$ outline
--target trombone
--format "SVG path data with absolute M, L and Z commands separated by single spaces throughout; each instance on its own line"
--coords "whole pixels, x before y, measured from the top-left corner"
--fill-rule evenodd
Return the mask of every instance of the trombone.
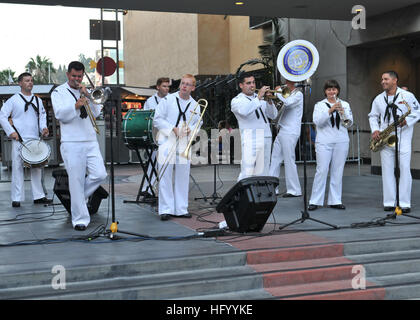
M 200 117 L 195 126 L 190 137 L 186 147 L 184 151 L 179 155 L 188 159 L 190 156 L 190 152 L 192 144 L 195 138 L 201 123 L 203 117 L 208 105 L 208 101 L 204 99 L 199 99 L 196 104 L 194 108 L 190 117 L 187 122 L 184 121 L 182 126 L 180 130 L 183 131 L 187 130 L 192 120 L 197 113 L 197 107 L 202 107 L 203 108 L 200 113 Z M 177 137 L 176 143 L 174 143 L 171 149 L 166 157 L 161 169 L 158 173 L 158 177 L 156 179 L 154 185 L 153 183 L 153 188 L 157 194 L 158 189 L 158 185 L 165 172 L 178 148 L 181 138 Z
M 92 91 L 87 95 L 84 94 L 81 90 L 81 88 L 79 88 L 80 94 L 80 98 L 85 97 L 91 102 L 95 104 L 101 104 L 105 102 L 108 98 L 108 91 L 104 90 L 104 88 L 95 88 L 94 84 L 93 83 L 85 71 L 84 70 L 84 74 L 87 78 L 89 82 L 92 87 Z M 89 102 L 88 102 L 84 104 L 85 108 L 90 120 L 95 131 L 98 135 L 100 133 L 96 121 L 96 117 L 94 116 L 89 104 Z

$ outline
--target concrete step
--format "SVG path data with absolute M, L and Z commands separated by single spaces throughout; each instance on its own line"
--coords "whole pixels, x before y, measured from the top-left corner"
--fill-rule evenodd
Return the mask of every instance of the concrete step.
M 344 244 L 344 255 L 349 256 L 361 254 L 393 252 L 411 250 L 420 250 L 420 237 L 411 237 L 409 238 L 391 239 L 364 241 L 349 242 Z
M 205 276 L 202 280 L 192 281 L 184 281 L 172 284 L 165 284 L 145 286 L 136 286 L 126 287 L 122 286 L 118 288 L 110 289 L 105 287 L 99 290 L 84 292 L 78 292 L 72 293 L 60 292 L 53 296 L 50 295 L 34 297 L 34 299 L 39 299 L 92 300 L 128 300 L 137 299 L 141 300 L 170 299 L 184 299 L 190 297 L 197 297 L 210 294 L 212 295 L 256 290 L 261 290 L 262 286 L 262 279 L 260 275 L 256 274 L 251 275 L 237 276 L 232 276 L 224 278 L 212 279 L 206 279 Z
M 85 267 L 71 268 L 65 270 L 66 281 L 70 283 L 75 282 L 89 281 L 119 277 L 160 275 L 165 273 L 180 272 L 203 269 L 213 269 L 237 266 L 244 266 L 246 263 L 246 253 L 240 252 L 234 253 L 211 255 L 205 255 L 189 257 L 182 257 L 174 259 L 169 259 L 155 260 L 132 263 L 102 265 Z M 52 273 L 50 269 L 46 271 L 23 272 L 15 273 L 6 273 L 0 274 L 0 289 L 45 285 L 50 286 L 53 278 L 56 274 Z
M 18 287 L 12 288 L 0 289 L 0 299 L 26 299 L 46 296 L 51 295 L 55 296 L 63 294 L 69 294 L 81 292 L 90 292 L 99 291 L 105 288 L 110 290 L 122 288 L 143 287 L 166 285 L 170 284 L 174 286 L 191 282 L 213 279 L 230 279 L 239 276 L 255 275 L 256 274 L 251 268 L 244 266 L 239 266 L 235 267 L 231 267 L 208 269 L 202 269 L 187 271 L 147 275 L 105 278 L 103 279 L 87 280 L 72 282 L 66 281 L 66 285 L 64 290 L 54 289 L 51 283 L 45 285 Z M 157 292 L 153 295 L 157 296 Z

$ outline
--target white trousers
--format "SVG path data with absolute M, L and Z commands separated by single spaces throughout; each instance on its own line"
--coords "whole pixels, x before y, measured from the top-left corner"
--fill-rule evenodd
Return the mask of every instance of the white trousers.
M 11 197 L 12 201 L 22 202 L 25 200 L 24 177 L 24 171 L 23 162 L 20 156 L 20 151 L 22 147 L 21 143 L 17 141 L 13 140 L 12 143 L 12 167 L 11 190 Z M 45 197 L 45 195 L 42 183 L 42 168 L 30 168 L 31 176 L 31 185 L 33 201 Z
M 327 205 L 333 205 L 342 204 L 342 180 L 345 163 L 348 153 L 349 145 L 348 141 L 343 143 L 325 143 L 327 144 L 316 143 L 316 151 L 317 163 L 316 172 L 313 183 L 311 197 L 309 203 L 312 204 L 322 206 L 324 203 L 324 198 L 328 173 L 330 171 L 330 181 Z
M 62 142 L 60 149 L 68 176 L 69 182 L 69 188 L 71 199 L 71 214 L 73 227 L 78 224 L 86 226 L 90 223 L 90 217 L 86 202 L 89 196 L 91 196 L 107 177 L 107 173 L 97 140 L 87 142 Z
M 286 187 L 287 193 L 298 196 L 302 195 L 297 168 L 295 161 L 295 150 L 299 137 L 295 135 L 283 134 L 280 132 L 275 139 L 271 156 L 271 161 L 269 173 L 269 176 L 280 177 L 280 171 L 281 165 L 284 161 L 285 173 Z
M 153 174 L 151 177 L 152 171 L 152 164 L 149 164 L 147 170 L 147 175 L 150 179 L 152 187 L 155 182 L 156 178 L 157 177 Z M 149 185 L 149 183 L 147 179 L 145 178 L 141 192 L 142 191 L 146 191 Z M 157 151 L 155 150 L 153 150 L 151 154 L 151 161 L 154 162 L 156 158 Z M 151 193 L 150 187 L 149 189 L 149 193 Z
M 255 136 L 245 134 L 241 136 L 242 155 L 241 162 L 241 171 L 237 181 L 239 181 L 245 178 L 253 176 L 269 176 L 270 162 L 271 149 L 272 139 L 271 137 Z
M 166 162 L 169 151 L 167 145 L 163 145 L 159 146 L 157 163 L 159 177 L 161 174 L 161 170 L 165 170 L 165 171 L 159 181 L 158 210 L 159 215 L 165 214 L 178 215 L 183 215 L 188 213 L 189 177 L 190 179 L 190 167 L 191 161 L 173 153 L 171 158 Z
M 396 193 L 396 182 L 394 173 L 395 165 L 395 149 L 393 148 L 386 147 L 380 152 L 381 157 L 383 192 L 383 206 L 396 206 L 397 202 Z M 407 208 L 411 207 L 411 197 L 412 179 L 410 170 L 411 154 L 411 150 L 408 152 L 400 152 L 399 159 L 400 174 L 399 187 L 399 201 L 400 207 Z

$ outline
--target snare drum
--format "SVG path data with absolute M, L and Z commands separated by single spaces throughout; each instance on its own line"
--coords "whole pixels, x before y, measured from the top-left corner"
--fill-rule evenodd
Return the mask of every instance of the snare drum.
M 51 149 L 49 145 L 45 142 L 41 140 L 37 140 L 29 140 L 23 143 L 22 147 L 20 151 L 20 157 L 22 158 L 24 166 L 29 168 L 32 167 L 42 167 L 46 165 L 51 154 Z
M 133 148 L 135 149 L 153 145 L 156 145 L 156 136 L 157 130 L 153 126 L 154 110 L 146 110 L 130 109 L 127 113 L 123 119 L 122 126 L 122 130 L 124 141 L 128 148 Z

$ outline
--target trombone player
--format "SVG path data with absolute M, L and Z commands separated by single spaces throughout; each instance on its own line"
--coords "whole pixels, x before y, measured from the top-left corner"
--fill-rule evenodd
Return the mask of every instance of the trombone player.
M 88 115 L 88 111 L 96 118 L 100 113 L 102 105 L 94 104 L 85 97 L 89 95 L 84 85 L 81 84 L 84 74 L 84 65 L 78 61 L 73 61 L 69 65 L 66 73 L 68 81 L 55 89 L 52 94 L 51 98 L 55 116 L 60 121 L 61 139 L 61 143 L 60 150 L 68 176 L 69 182 L 69 188 L 71 199 L 71 208 L 72 224 L 75 230 L 81 231 L 85 230 L 90 222 L 90 217 L 86 201 L 96 190 L 106 178 L 107 174 L 102 156 L 100 150 L 93 122 Z
M 200 119 L 201 109 L 198 103 L 191 97 L 191 93 L 195 90 L 196 80 L 194 76 L 190 74 L 185 74 L 181 79 L 179 91 L 168 95 L 160 101 L 155 110 L 153 125 L 159 130 L 157 138 L 158 148 L 158 156 L 157 160 L 159 177 L 158 186 L 159 197 L 158 198 L 158 213 L 162 222 L 174 217 L 191 218 L 191 214 L 188 211 L 188 196 L 189 190 L 190 160 L 181 155 L 187 147 L 189 134 L 197 125 L 200 126 Z

